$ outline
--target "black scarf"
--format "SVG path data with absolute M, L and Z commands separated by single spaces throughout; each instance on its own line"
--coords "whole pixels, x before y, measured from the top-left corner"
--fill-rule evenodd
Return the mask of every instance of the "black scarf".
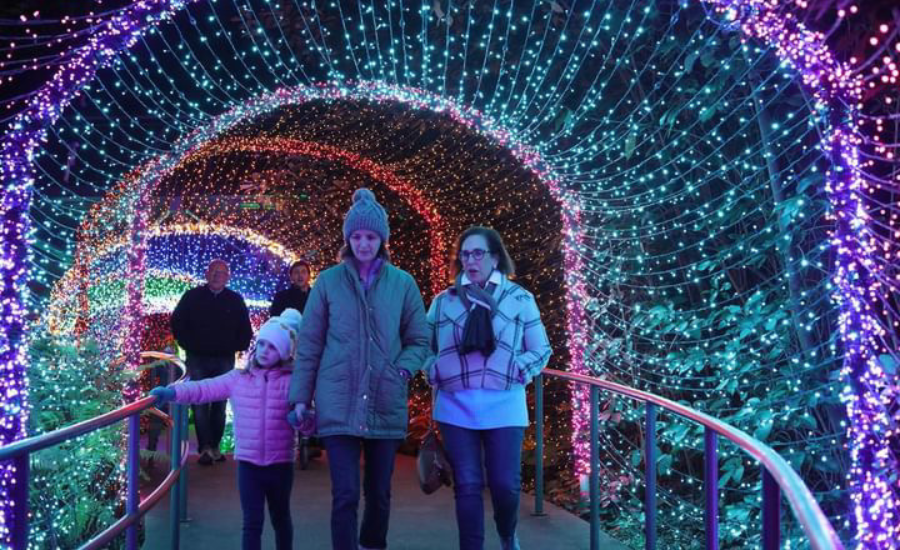
M 460 353 L 464 354 L 479 351 L 486 357 L 490 356 L 496 348 L 496 344 L 492 324 L 492 319 L 497 307 L 496 301 L 489 291 L 492 285 L 488 284 L 487 289 L 483 289 L 476 284 L 462 285 L 461 275 L 458 275 L 455 282 L 455 290 L 468 314 L 464 328 L 462 341 L 460 347 Z

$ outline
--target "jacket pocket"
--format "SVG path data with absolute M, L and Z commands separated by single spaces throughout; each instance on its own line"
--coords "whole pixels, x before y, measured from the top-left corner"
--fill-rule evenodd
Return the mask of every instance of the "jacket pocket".
M 391 416 L 393 412 L 399 409 L 405 409 L 407 397 L 408 387 L 407 383 L 400 375 L 396 366 L 387 362 L 384 367 L 376 389 L 376 413 Z
M 350 414 L 355 403 L 355 399 L 351 392 L 353 386 L 349 370 L 352 364 L 347 354 L 340 354 L 335 359 L 327 363 L 323 362 L 316 377 L 314 398 L 317 415 L 317 425 L 320 430 L 342 428 L 348 425 Z
M 486 362 L 483 388 L 488 389 L 509 389 L 514 385 L 520 384 L 520 369 L 516 360 L 516 354 L 503 348 L 499 348 L 492 353 Z

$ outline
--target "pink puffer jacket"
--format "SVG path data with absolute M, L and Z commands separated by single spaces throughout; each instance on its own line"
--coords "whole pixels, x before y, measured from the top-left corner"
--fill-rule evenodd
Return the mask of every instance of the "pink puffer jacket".
M 189 381 L 172 386 L 176 392 L 175 402 L 197 404 L 230 399 L 234 415 L 235 459 L 263 466 L 278 463 L 293 462 L 295 454 L 296 433 L 287 421 L 289 409 L 288 394 L 291 377 L 291 367 L 270 370 L 255 368 L 244 370 L 235 369 L 221 376 L 199 381 Z

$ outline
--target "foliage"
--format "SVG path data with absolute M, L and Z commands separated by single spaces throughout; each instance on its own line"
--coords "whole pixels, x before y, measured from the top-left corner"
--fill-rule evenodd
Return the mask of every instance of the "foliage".
M 722 159 L 735 158 L 742 153 L 728 148 L 754 145 L 766 159 L 754 178 L 729 181 L 727 173 L 698 185 L 681 204 L 658 204 L 630 216 L 612 217 L 604 222 L 612 231 L 649 230 L 681 223 L 668 239 L 633 239 L 596 251 L 616 262 L 610 271 L 624 275 L 598 283 L 607 300 L 588 305 L 597 335 L 585 358 L 596 372 L 609 379 L 657 393 L 726 421 L 776 449 L 801 475 L 837 528 L 847 528 L 847 493 L 842 489 L 848 465 L 841 424 L 845 417 L 836 386 L 840 361 L 828 273 L 833 260 L 820 244 L 828 239 L 829 204 L 824 194 L 824 178 L 809 150 L 809 136 L 799 127 L 791 137 L 770 136 L 771 121 L 783 121 L 806 102 L 801 91 L 788 85 L 779 90 L 756 88 L 747 59 L 720 51 L 708 60 L 694 54 L 684 61 L 685 69 L 713 100 L 705 110 L 752 99 L 744 119 L 755 121 L 746 131 L 746 140 L 723 144 Z M 673 415 L 661 414 L 657 424 L 661 546 L 673 548 L 699 548 L 703 527 L 703 428 Z M 635 482 L 622 493 L 622 501 L 604 510 L 605 528 L 633 547 L 641 546 L 644 449 L 644 406 L 610 397 L 601 407 L 604 488 L 630 472 Z M 757 463 L 730 443 L 719 438 L 721 548 L 752 548 L 760 543 L 760 472 Z M 701 131 L 733 134 L 725 122 L 700 111 Z M 765 57 L 756 62 L 759 75 L 778 72 Z M 787 534 L 792 546 L 803 546 L 805 538 L 792 526 Z M 650 122 L 636 134 L 659 132 L 664 143 L 666 129 Z M 673 257 L 668 268 L 641 265 L 651 259 Z M 632 184 L 632 194 L 651 193 L 654 184 Z M 715 216 L 685 216 L 685 212 L 715 212 Z M 662 115 L 668 122 L 684 116 L 683 112 Z M 683 21 L 700 15 L 682 11 Z M 642 66 L 640 53 L 630 62 Z M 712 63 L 723 55 L 729 63 Z M 654 145 L 641 156 L 652 157 Z
M 29 548 L 76 548 L 113 523 L 123 512 L 122 494 L 124 489 L 121 424 L 105 428 L 41 451 L 32 455 L 31 466 L 30 507 L 32 516 Z M 122 406 L 122 389 L 131 377 L 119 367 L 112 366 L 94 341 L 72 341 L 37 331 L 30 345 L 30 398 L 34 406 L 29 419 L 29 435 L 42 434 L 83 421 Z

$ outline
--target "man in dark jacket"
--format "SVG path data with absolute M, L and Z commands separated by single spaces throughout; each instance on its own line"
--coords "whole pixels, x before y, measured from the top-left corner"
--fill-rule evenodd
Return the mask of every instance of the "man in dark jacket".
M 226 287 L 230 277 L 229 265 L 224 261 L 217 259 L 210 262 L 206 274 L 207 284 L 189 290 L 182 296 L 171 317 L 171 327 L 173 335 L 187 354 L 186 363 L 188 374 L 192 380 L 199 380 L 224 374 L 234 368 L 235 353 L 247 349 L 252 338 L 252 328 L 247 307 L 241 295 Z M 224 433 L 226 414 L 225 401 L 193 406 L 200 465 L 210 465 L 214 461 L 225 461 L 218 448 Z
M 290 265 L 289 272 L 289 277 L 291 285 L 287 288 L 276 293 L 273 298 L 269 310 L 271 317 L 278 316 L 288 308 L 292 308 L 303 314 L 310 291 L 309 283 L 311 271 L 310 264 L 304 260 L 297 260 Z M 321 455 L 321 451 L 318 447 L 319 443 L 317 438 L 305 437 L 302 432 L 298 432 L 298 464 L 301 468 L 305 468 L 305 460 L 309 457 L 317 457 Z
M 304 310 L 309 294 L 310 266 L 305 260 L 299 260 L 292 263 L 289 270 L 289 275 L 291 286 L 288 288 L 278 292 L 274 295 L 270 309 L 270 314 L 272 317 L 280 315 L 286 308 L 294 308 L 302 314 Z

